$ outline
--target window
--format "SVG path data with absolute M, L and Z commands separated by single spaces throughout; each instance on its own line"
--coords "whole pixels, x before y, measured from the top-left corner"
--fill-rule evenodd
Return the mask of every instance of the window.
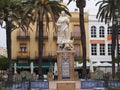
M 74 37 L 80 37 L 81 36 L 80 31 L 80 26 L 78 25 L 74 25 Z
M 27 35 L 26 31 L 22 30 L 20 30 L 20 36 L 26 36 Z
M 105 55 L 105 44 L 100 44 L 100 55 Z
M 104 37 L 104 28 L 105 27 L 101 26 L 99 28 L 99 37 Z
M 91 26 L 91 37 L 96 37 L 96 27 L 95 26 Z
M 111 55 L 111 44 L 108 44 L 108 55 Z
M 112 35 L 112 27 L 109 26 L 107 31 L 108 33 L 108 35 Z
M 91 55 L 97 55 L 97 44 L 91 44 Z
M 80 46 L 81 45 L 77 44 L 75 45 L 74 46 L 75 52 L 75 56 L 80 56 Z
M 26 52 L 26 47 L 27 49 L 26 45 L 27 44 L 20 44 L 20 52 Z

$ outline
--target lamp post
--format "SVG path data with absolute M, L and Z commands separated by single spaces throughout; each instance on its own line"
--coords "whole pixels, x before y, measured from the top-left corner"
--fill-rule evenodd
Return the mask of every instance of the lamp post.
M 115 78 L 115 59 L 114 61 L 115 57 L 115 48 L 117 42 L 117 45 L 117 57 L 119 57 L 119 37 L 118 33 L 119 34 L 120 23 L 120 19 L 119 15 L 120 17 L 118 9 L 115 9 L 115 13 L 114 14 L 116 15 L 113 16 L 112 23 L 112 43 L 111 47 L 112 45 L 111 49 L 112 61 L 112 77 Z M 107 18 L 108 28 L 109 26 L 110 21 L 111 23 L 110 17 Z M 116 39 L 117 41 L 116 43 Z

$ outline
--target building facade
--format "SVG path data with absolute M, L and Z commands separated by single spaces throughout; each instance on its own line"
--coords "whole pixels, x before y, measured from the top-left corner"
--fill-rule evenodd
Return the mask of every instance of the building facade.
M 112 65 L 111 52 L 111 36 L 112 28 L 110 25 L 108 28 L 108 24 L 105 24 L 105 22 L 101 22 L 97 20 L 99 19 L 96 19 L 96 17 L 95 13 L 90 13 L 89 16 L 89 32 L 88 30 L 89 34 L 89 53 L 91 64 L 91 71 L 93 72 L 94 63 L 102 64 L 107 63 Z M 108 71 L 108 72 L 112 72 L 112 67 L 110 67 Z M 117 47 L 116 49 L 116 54 L 117 52 Z
M 23 31 L 20 29 L 14 30 L 12 33 L 12 61 L 13 65 L 15 64 L 17 68 L 17 70 L 21 70 L 22 69 L 26 70 L 30 70 L 31 64 L 34 66 L 34 72 L 38 73 L 37 72 L 38 68 L 38 38 L 37 31 L 35 23 L 34 25 L 31 25 L 31 26 L 33 30 Z M 46 73 L 50 70 L 54 71 L 53 70 L 55 62 L 57 62 L 57 32 L 54 30 L 52 29 L 54 28 L 51 20 L 50 22 L 50 29 L 48 30 L 46 30 L 45 23 L 44 24 L 44 30 L 43 35 L 44 33 L 43 51 L 43 59 L 42 64 L 43 74 L 48 74 Z M 69 17 L 70 21 L 70 24 L 71 38 L 74 39 L 74 44 L 75 54 L 75 58 L 74 56 L 75 63 L 80 61 L 82 56 L 82 52 L 81 39 L 79 23 L 79 12 L 75 11 L 76 12 L 71 12 L 72 17 Z M 88 14 L 86 13 L 84 14 L 85 18 L 85 29 L 88 30 Z M 87 59 L 89 58 L 88 49 L 88 38 L 87 40 Z M 88 36 L 88 33 L 85 34 Z M 85 37 L 87 38 L 89 37 Z
M 0 46 L 0 55 L 3 56 L 7 57 L 7 51 L 6 47 Z

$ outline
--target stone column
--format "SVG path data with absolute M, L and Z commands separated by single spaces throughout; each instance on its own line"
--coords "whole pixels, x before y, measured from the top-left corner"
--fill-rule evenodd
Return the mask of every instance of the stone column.
M 93 64 L 91 60 L 90 61 L 90 78 L 93 79 L 94 75 Z
M 34 65 L 32 61 L 30 65 L 31 69 L 31 74 L 33 74 L 34 70 Z
M 16 74 L 17 73 L 16 68 L 17 66 L 15 62 L 14 65 L 14 73 Z

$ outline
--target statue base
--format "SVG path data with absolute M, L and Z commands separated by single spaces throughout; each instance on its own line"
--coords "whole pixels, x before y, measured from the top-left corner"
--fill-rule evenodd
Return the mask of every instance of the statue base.
M 66 81 L 70 80 L 74 80 L 74 51 L 72 50 L 58 50 L 57 53 L 57 61 L 58 65 L 57 63 L 58 67 L 58 80 Z
M 58 82 L 57 85 L 57 90 L 76 90 L 76 85 L 74 81 L 65 81 L 63 82 Z

